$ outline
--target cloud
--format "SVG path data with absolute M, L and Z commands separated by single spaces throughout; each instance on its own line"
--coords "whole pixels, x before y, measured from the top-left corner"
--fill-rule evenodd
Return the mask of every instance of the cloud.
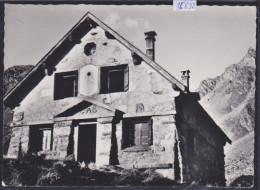
M 124 22 L 127 27 L 132 28 L 138 28 L 139 22 L 138 21 L 128 17 L 124 20 L 126 21 Z
M 124 21 L 126 27 L 133 28 L 137 29 L 143 27 L 146 29 L 150 28 L 150 25 L 149 21 L 146 20 L 142 18 L 138 18 L 134 19 L 135 18 L 126 17 Z
M 141 29 L 148 30 L 150 27 L 150 23 L 149 21 L 142 18 L 136 18 L 127 16 L 123 15 L 125 16 L 120 15 L 116 12 L 114 12 L 108 11 L 108 16 L 104 19 L 104 23 L 105 23 L 109 26 L 110 26 L 115 30 L 124 28 L 128 30 L 129 29 Z
M 110 26 L 115 29 L 119 27 L 117 26 L 120 26 L 121 19 L 119 14 L 115 12 L 112 12 L 108 11 L 108 18 L 107 16 L 104 20 L 104 24 L 105 23 L 109 26 Z

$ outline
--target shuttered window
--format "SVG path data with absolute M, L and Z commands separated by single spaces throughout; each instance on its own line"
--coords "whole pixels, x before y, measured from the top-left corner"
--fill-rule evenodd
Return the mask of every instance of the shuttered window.
M 152 122 L 151 118 L 144 117 L 146 118 L 136 118 L 126 119 L 123 123 L 123 143 L 122 148 L 125 148 L 135 146 L 148 146 L 152 145 Z
M 129 70 L 127 65 L 119 65 L 121 66 L 106 67 L 102 67 L 101 70 L 101 87 L 100 92 L 103 93 L 104 93 L 123 92 L 128 90 L 129 82 Z
M 128 91 L 129 89 L 129 67 L 127 66 L 124 71 L 124 91 Z
M 70 97 L 76 97 L 78 92 L 78 75 L 77 71 L 70 71 L 72 72 L 57 73 L 55 74 L 54 89 L 54 99 L 56 100 L 65 98 Z
M 150 121 L 146 121 L 148 122 L 140 122 L 134 123 L 134 144 L 137 145 L 151 145 L 151 126 Z

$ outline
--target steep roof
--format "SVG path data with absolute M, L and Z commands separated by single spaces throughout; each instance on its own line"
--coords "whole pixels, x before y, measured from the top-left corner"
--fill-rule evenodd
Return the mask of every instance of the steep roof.
M 168 72 L 138 49 L 120 35 L 97 18 L 88 11 L 81 19 L 52 49 L 39 61 L 25 77 L 22 81 L 15 86 L 4 98 L 4 104 L 10 107 L 14 107 L 21 102 L 28 93 L 44 78 L 45 74 L 45 69 L 49 69 L 54 67 L 64 56 L 67 53 L 77 44 L 79 39 L 85 35 L 92 27 L 97 25 L 99 26 L 109 33 L 122 44 L 134 53 L 136 54 L 145 62 L 176 87 L 182 91 L 186 91 L 186 87 L 179 81 Z

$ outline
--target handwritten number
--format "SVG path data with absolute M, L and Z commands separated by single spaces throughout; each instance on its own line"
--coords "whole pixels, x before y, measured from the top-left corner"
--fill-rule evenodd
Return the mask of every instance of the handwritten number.
M 178 2 L 176 9 L 179 10 L 184 10 L 182 9 L 187 10 L 194 9 L 196 7 L 196 3 L 192 2 L 187 2 L 183 1 L 185 2 Z

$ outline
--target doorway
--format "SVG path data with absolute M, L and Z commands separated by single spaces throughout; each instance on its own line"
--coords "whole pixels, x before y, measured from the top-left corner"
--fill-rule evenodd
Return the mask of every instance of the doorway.
M 78 161 L 87 163 L 94 162 L 95 164 L 96 156 L 96 124 L 86 124 L 84 125 L 79 125 L 78 138 Z

